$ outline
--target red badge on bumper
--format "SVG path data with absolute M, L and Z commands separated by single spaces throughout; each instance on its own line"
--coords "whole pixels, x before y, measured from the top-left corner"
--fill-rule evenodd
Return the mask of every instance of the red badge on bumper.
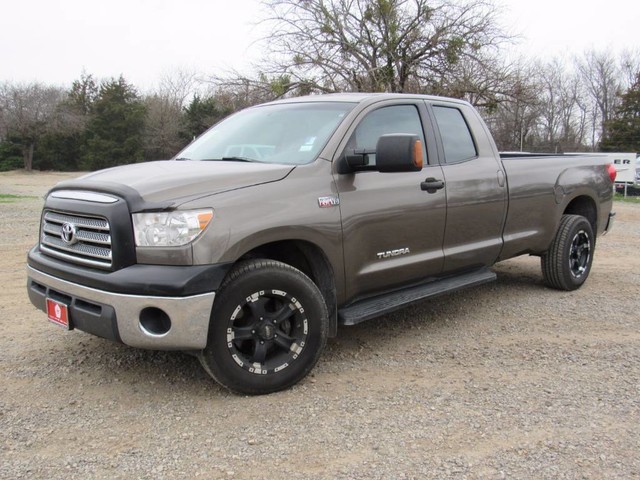
M 70 329 L 68 309 L 67 305 L 48 298 L 46 299 L 47 311 L 48 319 L 52 322 L 68 330 Z

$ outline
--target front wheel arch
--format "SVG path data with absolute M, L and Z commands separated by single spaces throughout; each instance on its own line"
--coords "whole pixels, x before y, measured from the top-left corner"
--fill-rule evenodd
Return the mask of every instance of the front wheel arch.
M 337 317 L 338 289 L 334 268 L 326 254 L 319 246 L 308 241 L 296 239 L 298 240 L 283 240 L 261 245 L 247 252 L 239 259 L 238 263 L 248 260 L 257 259 L 267 259 L 282 262 L 299 270 L 309 277 L 317 286 L 325 300 L 329 314 L 329 337 L 336 337 L 338 321 Z

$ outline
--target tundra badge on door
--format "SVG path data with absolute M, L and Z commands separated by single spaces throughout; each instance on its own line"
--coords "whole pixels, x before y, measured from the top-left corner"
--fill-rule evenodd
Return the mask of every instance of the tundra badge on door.
M 377 258 L 380 259 L 384 259 L 397 256 L 408 254 L 410 253 L 410 249 L 406 247 L 404 248 L 396 249 L 388 251 L 382 252 L 377 253 Z

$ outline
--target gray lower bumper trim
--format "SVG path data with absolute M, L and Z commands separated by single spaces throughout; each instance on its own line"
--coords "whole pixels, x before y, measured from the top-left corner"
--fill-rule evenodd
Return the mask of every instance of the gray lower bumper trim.
M 162 350 L 190 350 L 203 349 L 206 345 L 211 311 L 216 292 L 186 297 L 170 297 L 127 295 L 98 290 L 63 280 L 41 272 L 31 267 L 27 267 L 29 278 L 52 289 L 76 298 L 113 307 L 116 313 L 117 325 L 122 342 L 133 347 Z M 162 335 L 155 335 L 142 328 L 139 322 L 140 311 L 148 307 L 155 307 L 164 311 L 171 319 L 171 329 Z

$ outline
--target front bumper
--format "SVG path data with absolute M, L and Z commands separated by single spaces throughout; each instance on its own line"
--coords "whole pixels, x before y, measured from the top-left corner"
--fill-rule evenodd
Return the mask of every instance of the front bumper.
M 211 312 L 215 295 L 214 291 L 185 296 L 136 295 L 129 293 L 117 293 L 82 285 L 53 276 L 28 265 L 28 283 L 27 287 L 30 300 L 38 308 L 46 312 L 46 298 L 52 298 L 68 305 L 72 327 L 102 337 L 121 342 L 133 347 L 162 350 L 200 350 L 206 346 Z

